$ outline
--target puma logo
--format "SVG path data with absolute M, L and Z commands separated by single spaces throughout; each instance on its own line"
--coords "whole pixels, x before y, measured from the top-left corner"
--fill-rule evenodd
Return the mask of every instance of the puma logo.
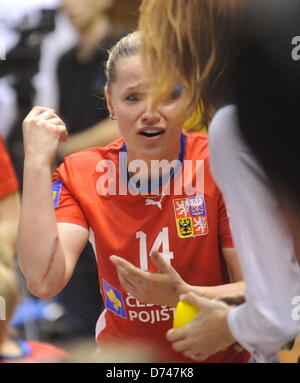
M 157 206 L 162 210 L 162 199 L 164 198 L 165 194 L 162 194 L 162 195 L 159 201 L 153 201 L 155 200 L 148 198 L 148 200 L 147 198 L 145 202 L 146 206 L 156 205 Z

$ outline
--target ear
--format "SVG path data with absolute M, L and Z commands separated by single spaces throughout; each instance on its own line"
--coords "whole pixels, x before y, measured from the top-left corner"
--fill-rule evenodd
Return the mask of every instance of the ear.
M 112 99 L 110 89 L 109 91 L 108 87 L 105 87 L 104 91 L 106 100 L 107 107 L 111 115 L 112 115 L 116 114 L 114 113 L 114 109 L 112 103 Z

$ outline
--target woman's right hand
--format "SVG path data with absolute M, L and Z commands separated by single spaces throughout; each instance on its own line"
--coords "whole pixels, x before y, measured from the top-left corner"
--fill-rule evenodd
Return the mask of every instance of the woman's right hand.
M 63 121 L 58 116 L 53 109 L 35 106 L 23 121 L 23 131 L 24 143 L 25 159 L 39 162 L 46 165 L 51 165 L 55 158 L 57 152 L 59 140 L 65 142 L 68 136 L 66 127 Z

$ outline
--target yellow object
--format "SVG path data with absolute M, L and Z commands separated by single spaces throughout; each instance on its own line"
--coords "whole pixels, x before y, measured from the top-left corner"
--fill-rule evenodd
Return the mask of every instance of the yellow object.
M 120 301 L 116 296 L 113 290 L 112 289 L 107 292 L 107 295 L 111 302 L 115 304 L 114 305 L 115 310 L 119 310 L 120 307 L 122 307 L 122 305 Z
M 179 301 L 176 307 L 173 323 L 173 328 L 177 328 L 181 327 L 185 325 L 195 318 L 195 317 L 198 313 L 198 311 L 196 307 L 195 306 L 185 302 L 181 301 Z
M 278 358 L 280 363 L 300 363 L 300 333 L 296 338 L 293 346 L 291 350 L 283 349 L 282 349 L 277 352 Z

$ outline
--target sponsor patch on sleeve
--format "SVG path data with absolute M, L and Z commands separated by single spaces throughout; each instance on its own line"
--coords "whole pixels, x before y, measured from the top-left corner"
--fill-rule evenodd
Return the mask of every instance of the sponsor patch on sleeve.
M 111 311 L 125 319 L 127 318 L 125 307 L 123 299 L 122 294 L 120 291 L 113 287 L 107 282 L 103 278 L 103 284 L 105 299 L 105 307 Z
M 53 183 L 52 184 L 52 188 L 53 198 L 54 208 L 57 208 L 59 205 L 59 198 L 61 190 L 61 189 L 63 182 L 61 181 L 57 181 Z

